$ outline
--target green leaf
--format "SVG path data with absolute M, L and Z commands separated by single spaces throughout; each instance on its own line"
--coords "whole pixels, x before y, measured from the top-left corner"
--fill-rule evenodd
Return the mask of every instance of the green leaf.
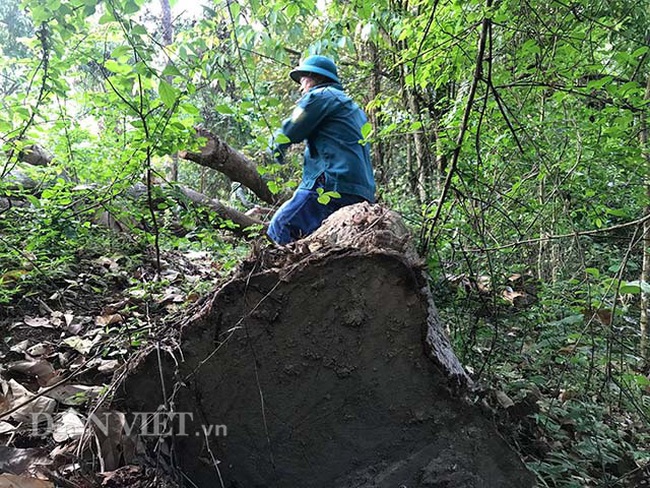
M 630 282 L 622 282 L 619 288 L 619 293 L 622 294 L 637 294 L 641 292 L 641 287 L 633 284 Z
M 41 207 L 41 203 L 40 200 L 33 195 L 28 194 L 24 196 L 34 207 L 39 208 Z
M 335 191 L 325 191 L 321 188 L 317 188 L 317 192 L 319 195 L 317 199 L 318 202 L 325 205 L 329 203 L 330 202 L 332 198 L 341 198 L 341 194 Z
M 597 279 L 600 277 L 600 273 L 598 269 L 594 268 L 586 268 L 585 271 L 588 274 L 592 276 Z
M 650 293 L 650 284 L 644 281 L 635 280 L 633 281 L 622 282 L 619 288 L 619 293 L 627 293 L 634 294 L 642 292 L 645 293 Z
M 112 51 L 111 56 L 112 57 L 114 58 L 118 58 L 126 54 L 130 54 L 132 49 L 130 46 L 119 46 Z
M 361 128 L 361 132 L 362 136 L 363 139 L 367 139 L 370 134 L 373 130 L 372 125 L 370 122 L 366 122 Z
M 168 108 L 172 108 L 176 102 L 177 96 L 176 91 L 170 84 L 163 80 L 160 80 L 158 91 L 160 97 L 163 102 Z
M 125 14 L 132 14 L 138 12 L 140 8 L 137 3 L 133 0 L 128 0 L 125 5 L 123 10 Z
M 199 115 L 201 110 L 194 105 L 190 103 L 182 103 L 184 104 L 180 104 L 180 108 L 185 112 L 191 115 Z
M 287 144 L 291 143 L 291 140 L 284 134 L 280 132 L 279 132 L 275 134 L 274 138 L 274 142 L 277 144 Z
M 166 66 L 165 67 L 162 73 L 165 76 L 182 76 L 182 73 L 171 63 Z
M 593 80 L 587 83 L 586 89 L 590 90 L 597 90 L 602 88 L 606 85 L 611 83 L 613 81 L 613 77 L 611 76 L 605 76 L 602 78 L 597 80 Z
M 110 11 L 106 11 L 100 18 L 99 20 L 99 24 L 101 25 L 106 24 L 110 22 L 112 22 L 116 20 Z
M 147 35 L 147 31 L 146 31 L 145 27 L 139 24 L 135 24 L 132 28 L 131 30 L 132 34 L 136 35 L 145 36 Z
M 226 115 L 231 115 L 235 114 L 231 107 L 225 104 L 223 104 L 215 106 L 215 110 L 219 113 Z
M 132 67 L 129 65 L 119 63 L 113 59 L 109 59 L 104 63 L 104 67 L 110 71 L 117 74 L 125 74 L 131 72 Z

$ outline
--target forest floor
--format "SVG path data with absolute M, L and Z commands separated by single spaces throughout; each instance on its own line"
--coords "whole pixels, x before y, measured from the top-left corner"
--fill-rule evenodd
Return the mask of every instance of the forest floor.
M 0 310 L 0 327 L 3 337 L 0 346 L 2 373 L 0 401 L 0 470 L 4 479 L 24 488 L 48 488 L 57 485 L 80 488 L 94 486 L 121 487 L 173 486 L 172 478 L 161 478 L 160 471 L 145 463 L 135 466 L 136 458 L 120 452 L 122 439 L 117 436 L 99 441 L 88 434 L 84 420 L 96 405 L 112 398 L 114 380 L 122 374 L 123 367 L 153 334 L 172 327 L 196 304 L 228 276 L 232 266 L 224 267 L 222 259 L 206 252 L 176 251 L 162 253 L 159 272 L 156 257 L 147 253 L 136 254 L 94 251 L 91 255 L 81 252 L 56 275 L 49 274 L 37 283 L 32 282 Z M 530 392 L 514 401 L 502 392 L 491 390 L 478 395 L 476 400 L 501 428 L 501 432 L 520 452 L 524 460 L 543 460 L 555 452 L 561 454 L 578 435 L 575 418 L 559 419 L 561 427 L 569 436 L 554 438 L 538 427 L 534 419 L 546 397 L 555 393 L 542 390 Z M 649 474 L 637 467 L 631 455 L 606 468 L 621 482 L 607 486 L 646 486 Z M 621 415 L 620 422 L 629 421 Z
M 9 304 L 0 308 L 0 329 L 3 339 L 0 343 L 0 358 L 2 369 L 0 404 L 0 434 L 3 446 L 0 450 L 0 470 L 20 487 L 48 487 L 35 478 L 55 479 L 67 486 L 145 486 L 155 478 L 143 469 L 131 467 L 98 474 L 105 463 L 102 456 L 110 456 L 120 438 L 101 446 L 84 434 L 84 419 L 100 400 L 109 399 L 112 393 L 110 386 L 125 364 L 155 331 L 172 322 L 224 276 L 225 270 L 207 252 L 174 252 L 161 254 L 161 273 L 157 272 L 156 259 L 153 255 L 80 254 L 55 276 L 49 275 L 27 287 Z M 86 448 L 84 453 L 79 449 L 80 443 Z

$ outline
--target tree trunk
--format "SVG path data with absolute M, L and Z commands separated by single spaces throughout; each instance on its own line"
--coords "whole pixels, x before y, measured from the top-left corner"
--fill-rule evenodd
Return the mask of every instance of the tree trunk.
M 214 478 L 221 477 L 221 486 L 241 486 L 369 488 L 426 488 L 431 486 L 525 488 L 533 487 L 533 477 L 477 408 L 456 395 L 450 387 L 463 389 L 470 381 L 451 348 L 428 289 L 427 279 L 415 257 L 399 216 L 378 205 L 363 203 L 340 209 L 316 233 L 285 248 L 266 248 L 240 267 L 238 274 L 211 296 L 181 328 L 179 363 L 153 352 L 146 354 L 119 391 L 130 411 L 155 413 L 160 405 L 172 404 L 189 419 L 184 436 L 177 437 L 175 447 L 183 473 L 199 488 L 219 486 Z M 225 436 L 201 436 L 201 424 L 228 430 Z M 206 452 L 213 456 L 213 464 L 201 461 Z
M 417 179 L 417 185 L 419 200 L 421 204 L 426 204 L 429 199 L 429 171 L 427 140 L 423 127 L 413 133 L 413 139 L 415 152 Z M 410 88 L 406 88 L 406 93 L 407 103 L 412 116 L 420 121 L 420 105 L 415 94 Z
M 648 362 L 649 347 L 650 303 L 650 294 L 644 291 L 641 292 L 640 339 L 640 348 L 641 356 Z M 639 135 L 641 148 L 646 164 L 646 193 L 650 199 L 650 156 L 649 133 L 647 109 L 641 113 L 641 130 Z M 646 283 L 650 283 L 650 221 L 646 220 L 643 225 L 643 253 L 642 270 L 640 280 Z M 650 101 L 650 76 L 648 76 L 645 94 L 645 99 Z M 646 206 L 645 211 L 645 216 L 650 215 L 650 206 Z
M 160 0 L 161 8 L 162 38 L 164 46 L 169 46 L 173 41 L 173 27 L 171 21 L 171 9 L 169 0 Z M 171 159 L 170 175 L 169 177 L 170 181 L 178 181 L 179 173 L 178 158 L 178 154 L 172 154 Z M 167 81 L 171 83 L 171 76 L 167 76 Z
M 375 100 L 377 96 L 381 93 L 381 81 L 380 68 L 379 64 L 380 60 L 377 47 L 374 43 L 370 42 L 367 45 L 369 61 L 372 63 L 373 67 L 371 76 L 367 103 Z M 385 160 L 385 149 L 383 140 L 376 140 L 372 146 L 372 153 L 373 165 L 376 171 L 378 185 L 383 186 L 388 182 L 388 166 Z M 380 119 L 381 110 L 374 108 L 368 112 L 371 124 L 376 134 L 380 129 L 383 123 Z

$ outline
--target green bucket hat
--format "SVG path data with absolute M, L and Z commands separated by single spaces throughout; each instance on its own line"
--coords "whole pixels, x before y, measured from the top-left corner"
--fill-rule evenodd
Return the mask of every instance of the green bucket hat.
M 333 61 L 328 57 L 320 55 L 312 55 L 303 60 L 299 65 L 290 72 L 290 78 L 299 84 L 301 76 L 311 73 L 319 74 L 328 78 L 337 83 L 340 83 L 337 73 L 337 68 Z

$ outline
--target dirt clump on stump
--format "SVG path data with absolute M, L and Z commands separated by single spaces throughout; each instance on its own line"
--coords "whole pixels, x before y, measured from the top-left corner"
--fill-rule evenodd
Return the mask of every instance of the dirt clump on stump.
M 470 382 L 446 339 L 416 255 L 400 217 L 378 205 L 360 204 L 337 211 L 314 235 L 283 248 L 267 247 L 243 265 L 235 277 L 221 287 L 183 328 L 180 349 L 174 355 L 151 353 L 140 362 L 122 388 L 123 402 L 134 411 L 155 411 L 159 404 L 192 414 L 183 434 L 175 437 L 172 450 L 183 472 L 199 487 L 355 488 L 388 487 L 523 488 L 533 486 L 533 477 L 478 410 L 453 393 L 466 387 Z

